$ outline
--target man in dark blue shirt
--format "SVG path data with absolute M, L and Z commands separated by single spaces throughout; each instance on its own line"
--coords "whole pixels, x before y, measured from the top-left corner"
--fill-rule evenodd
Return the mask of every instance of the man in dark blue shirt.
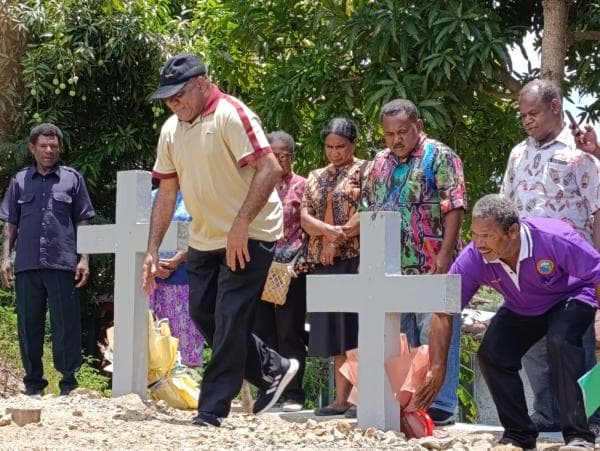
M 95 215 L 84 180 L 78 172 L 71 168 L 58 163 L 63 144 L 63 135 L 59 128 L 52 124 L 40 124 L 31 130 L 28 146 L 36 163 L 19 171 L 11 180 L 0 209 L 0 219 L 4 221 L 2 263 L 0 269 L 0 276 L 4 286 L 10 287 L 15 279 L 19 342 L 25 374 L 24 381 L 26 395 L 42 395 L 48 383 L 43 374 L 42 358 L 46 305 L 49 307 L 54 364 L 55 368 L 63 374 L 59 384 L 61 395 L 68 395 L 77 385 L 75 374 L 81 364 L 81 341 L 79 300 L 75 290 L 86 283 L 89 275 L 88 255 L 76 255 L 76 229 L 78 225 L 85 224 Z M 16 256 L 13 270 L 11 253 L 16 240 Z

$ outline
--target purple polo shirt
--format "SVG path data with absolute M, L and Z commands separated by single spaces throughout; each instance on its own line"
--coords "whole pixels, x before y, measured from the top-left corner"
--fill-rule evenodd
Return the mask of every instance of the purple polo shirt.
M 37 269 L 57 269 L 74 271 L 77 263 L 76 244 L 76 224 L 95 215 L 84 180 L 76 170 L 66 166 L 56 165 L 51 172 L 44 176 L 37 172 L 35 164 L 19 171 L 11 180 L 0 209 L 0 219 L 18 227 L 16 246 L 15 272 Z
M 504 296 L 504 307 L 519 315 L 534 316 L 542 314 L 558 303 L 570 298 L 598 307 L 595 295 L 595 284 L 600 283 L 600 254 L 589 244 L 569 225 L 560 220 L 547 218 L 530 218 L 521 220 L 521 250 L 516 274 L 501 262 L 487 262 L 472 243 L 467 246 L 452 266 L 448 274 L 461 274 L 462 304 L 463 309 L 481 286 L 489 286 Z

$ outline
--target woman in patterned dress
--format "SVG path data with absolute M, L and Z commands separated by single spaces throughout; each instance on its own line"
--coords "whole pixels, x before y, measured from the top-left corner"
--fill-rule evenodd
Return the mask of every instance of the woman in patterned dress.
M 355 227 L 351 227 L 347 224 L 358 208 L 363 177 L 367 162 L 354 157 L 358 130 L 353 122 L 344 118 L 335 118 L 320 133 L 324 142 L 325 152 L 329 165 L 313 171 L 309 174 L 301 212 L 302 226 L 309 236 L 307 261 L 315 264 L 314 274 L 354 274 L 358 272 L 359 258 L 359 235 Z M 358 346 L 358 317 L 356 313 L 311 313 L 310 319 L 309 356 L 334 357 L 336 398 L 330 405 L 316 409 L 315 415 L 336 415 L 345 413 L 351 406 L 347 399 L 352 385 L 338 371 L 346 359 L 345 352 Z

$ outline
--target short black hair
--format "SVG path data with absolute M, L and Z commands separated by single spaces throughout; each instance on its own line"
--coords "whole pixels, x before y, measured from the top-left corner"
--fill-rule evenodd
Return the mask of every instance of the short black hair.
M 354 122 L 350 119 L 341 117 L 337 117 L 330 121 L 322 130 L 320 135 L 323 142 L 329 134 L 334 134 L 343 137 L 347 139 L 353 143 L 357 140 L 358 135 L 357 128 Z
M 55 125 L 50 123 L 43 123 L 38 125 L 31 129 L 29 139 L 30 143 L 34 145 L 37 143 L 39 136 L 54 137 L 58 138 L 59 145 L 62 149 L 63 143 L 63 134 L 61 130 Z
M 395 99 L 388 102 L 382 106 L 380 113 L 380 121 L 382 121 L 384 116 L 395 116 L 403 112 L 406 113 L 410 120 L 418 120 L 418 112 L 417 108 L 415 104 L 409 100 L 405 99 Z
M 553 100 L 556 99 L 562 102 L 562 92 L 560 86 L 556 82 L 545 79 L 536 79 L 527 83 L 520 91 L 519 96 L 526 95 L 533 95 L 542 100 L 543 103 L 548 104 Z

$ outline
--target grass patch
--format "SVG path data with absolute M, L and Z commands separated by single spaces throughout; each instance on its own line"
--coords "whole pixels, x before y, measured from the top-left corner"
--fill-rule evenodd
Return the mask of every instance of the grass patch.
M 10 362 L 16 366 L 21 368 L 21 364 L 17 328 L 17 317 L 15 309 L 13 306 L 0 305 L 0 357 L 5 357 Z M 110 396 L 110 378 L 101 374 L 95 366 L 95 361 L 89 357 L 85 357 L 82 365 L 76 376 L 80 387 L 87 388 L 98 392 L 104 396 Z M 44 344 L 43 359 L 44 374 L 49 383 L 45 393 L 59 394 L 59 389 L 58 384 L 61 378 L 61 374 L 54 369 L 50 337 L 47 336 Z M 49 322 L 47 317 L 46 322 L 46 330 L 49 331 Z

